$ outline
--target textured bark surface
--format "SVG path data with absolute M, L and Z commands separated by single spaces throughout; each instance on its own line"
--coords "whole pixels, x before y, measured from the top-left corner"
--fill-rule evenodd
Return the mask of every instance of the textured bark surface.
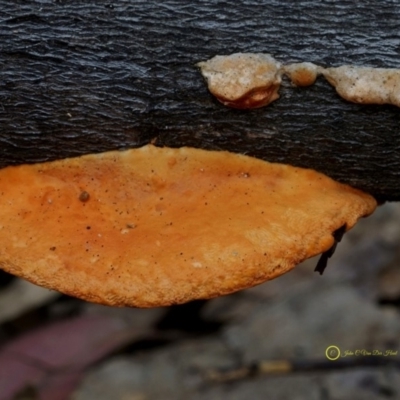
M 390 106 L 364 106 L 347 103 L 321 78 L 311 88 L 291 88 L 287 81 L 281 89 L 281 98 L 268 107 L 251 111 L 228 109 L 212 98 L 195 64 L 216 55 L 237 52 L 269 52 L 281 62 L 311 61 L 324 66 L 352 64 L 380 67 L 399 67 L 400 31 L 400 9 L 396 2 L 368 0 L 356 3 L 352 1 L 267 1 L 244 0 L 240 2 L 171 0 L 160 2 L 153 0 L 86 1 L 80 0 L 2 0 L 0 10 L 0 166 L 51 160 L 95 152 L 141 146 L 156 138 L 156 144 L 174 147 L 189 146 L 246 153 L 263 159 L 316 169 L 332 177 L 367 191 L 382 199 L 400 199 L 400 109 Z

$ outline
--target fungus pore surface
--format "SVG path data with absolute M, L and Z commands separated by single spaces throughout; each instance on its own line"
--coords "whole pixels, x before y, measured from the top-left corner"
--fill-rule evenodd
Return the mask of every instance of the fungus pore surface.
M 332 233 L 345 224 L 349 230 L 360 217 L 370 214 L 377 207 L 374 198 L 314 171 L 280 164 L 273 164 L 243 155 L 187 148 L 173 149 L 148 146 L 139 149 L 90 155 L 40 164 L 10 167 L 0 170 L 0 266 L 5 270 L 40 285 L 90 301 L 111 305 L 148 307 L 182 303 L 195 299 L 215 297 L 255 285 L 283 274 L 305 259 L 328 250 L 335 243 Z

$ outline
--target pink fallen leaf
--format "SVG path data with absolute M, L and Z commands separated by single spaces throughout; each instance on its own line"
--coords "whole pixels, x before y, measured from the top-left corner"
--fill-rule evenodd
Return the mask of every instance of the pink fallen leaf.
M 47 400 L 58 400 L 67 399 L 79 382 L 85 368 L 119 348 L 138 339 L 149 335 L 150 331 L 146 329 L 142 330 L 134 329 L 121 318 L 99 315 L 87 315 L 56 322 L 26 334 L 4 345 L 0 350 L 0 400 L 7 400 L 28 386 L 36 389 L 40 399 Z

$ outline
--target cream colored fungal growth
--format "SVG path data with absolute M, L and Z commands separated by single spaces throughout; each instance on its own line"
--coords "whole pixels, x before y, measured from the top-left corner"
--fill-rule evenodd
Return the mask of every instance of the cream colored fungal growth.
M 354 103 L 373 104 L 391 104 L 400 107 L 400 70 L 396 69 L 375 68 L 351 66 L 339 66 L 341 67 L 321 69 L 322 75 L 327 79 L 330 84 L 334 86 L 338 94 L 345 99 Z
M 319 67 L 313 63 L 307 62 L 301 63 L 296 63 L 285 65 L 283 69 L 284 74 L 288 76 L 292 83 L 297 86 L 309 86 L 315 83 L 319 72 Z
M 376 201 L 369 195 L 335 181 L 315 171 L 262 161 L 254 158 L 222 151 L 208 151 L 190 148 L 171 149 L 148 146 L 138 149 L 108 152 L 40 164 L 3 168 L 0 172 L 0 266 L 5 270 L 40 285 L 83 299 L 108 305 L 149 307 L 175 304 L 222 295 L 259 284 L 289 271 L 302 261 L 332 248 L 335 242 L 334 234 L 339 229 L 350 229 L 360 217 L 370 214 L 376 208 Z
M 264 106 L 279 98 L 278 92 L 281 82 L 281 64 L 268 54 L 239 53 L 227 56 L 216 56 L 207 61 L 196 64 L 201 68 L 201 72 L 207 81 L 210 92 L 221 102 L 225 105 L 236 108 L 256 108 Z

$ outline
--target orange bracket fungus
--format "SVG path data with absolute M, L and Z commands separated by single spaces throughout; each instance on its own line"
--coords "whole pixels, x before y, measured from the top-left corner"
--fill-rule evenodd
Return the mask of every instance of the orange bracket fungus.
M 400 107 L 400 70 L 396 69 L 376 68 L 349 66 L 341 66 L 336 68 L 331 68 L 321 69 L 322 75 L 327 79 L 330 84 L 334 86 L 338 94 L 345 99 L 354 103 L 373 104 L 391 104 Z
M 5 270 L 40 285 L 90 301 L 111 305 L 149 307 L 175 304 L 222 295 L 259 284 L 287 272 L 300 262 L 315 255 L 329 251 L 338 239 L 335 235 L 351 228 L 360 217 L 370 214 L 376 208 L 376 201 L 369 195 L 343 184 L 338 183 L 316 171 L 267 162 L 247 156 L 221 151 L 208 151 L 190 148 L 170 149 L 148 145 L 138 149 L 102 153 L 40 164 L 15 166 L 0 170 L 0 265 Z
M 278 92 L 281 82 L 281 64 L 268 54 L 254 53 L 238 53 L 227 56 L 216 56 L 209 60 L 197 64 L 201 69 L 201 73 L 207 81 L 210 92 L 223 104 L 231 107 L 243 109 L 250 108 L 256 108 L 264 106 L 279 98 Z

